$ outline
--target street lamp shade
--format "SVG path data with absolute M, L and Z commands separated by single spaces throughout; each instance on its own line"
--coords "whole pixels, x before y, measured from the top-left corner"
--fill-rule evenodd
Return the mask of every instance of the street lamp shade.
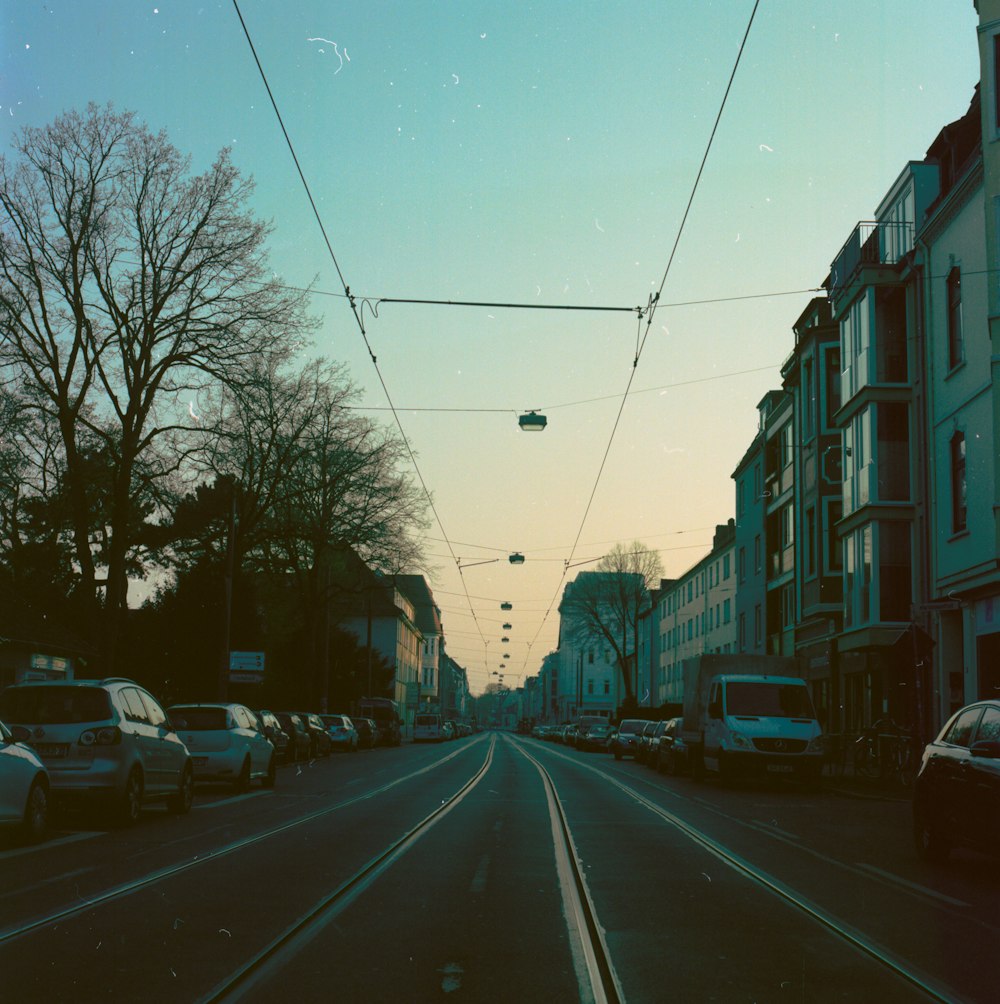
M 503 631 L 507 631 L 512 629 L 512 624 L 508 623 L 505 623 L 502 627 Z
M 509 637 L 505 635 L 501 639 L 502 643 L 506 644 L 510 641 Z
M 512 610 L 513 605 L 508 601 L 504 601 L 500 606 L 501 610 L 508 611 Z
M 547 422 L 547 417 L 533 410 L 519 416 L 519 422 L 520 428 L 524 431 L 535 432 L 542 431 L 546 428 Z
M 524 555 L 519 552 L 515 552 L 509 555 L 509 559 L 510 564 L 515 565 L 520 565 L 524 563 L 525 559 Z

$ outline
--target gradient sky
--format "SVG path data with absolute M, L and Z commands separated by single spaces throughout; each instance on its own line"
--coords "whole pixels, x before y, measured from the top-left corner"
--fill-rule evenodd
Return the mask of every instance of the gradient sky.
M 637 537 L 661 552 L 666 576 L 680 575 L 709 551 L 714 526 L 734 515 L 732 472 L 756 432 L 759 403 L 793 346 L 792 326 L 831 262 L 857 220 L 867 219 L 908 160 L 920 159 L 941 127 L 966 111 L 979 75 L 973 0 L 840 1 L 762 0 L 634 377 L 637 341 L 647 330 L 630 314 L 383 304 L 364 316 L 371 348 L 438 515 L 430 534 L 428 575 L 443 614 L 448 649 L 480 692 L 504 660 L 508 685 L 534 674 L 556 642 L 564 570 Z M 563 2 L 240 0 L 241 9 L 343 272 L 356 296 L 636 307 L 659 288 L 753 5 L 752 0 Z M 274 224 L 271 251 L 274 270 L 293 286 L 315 282 L 314 312 L 323 319 L 314 352 L 346 362 L 368 408 L 385 409 L 389 403 L 346 301 L 231 1 L 1 0 L 0 141 L 6 150 L 13 132 L 92 101 L 134 111 L 205 170 L 223 145 L 257 184 L 253 209 Z M 550 426 L 539 435 L 520 432 L 515 416 L 530 407 L 545 411 Z M 503 620 L 512 622 L 510 646 L 499 644 Z M 519 568 L 505 560 L 516 549 L 527 557 Z

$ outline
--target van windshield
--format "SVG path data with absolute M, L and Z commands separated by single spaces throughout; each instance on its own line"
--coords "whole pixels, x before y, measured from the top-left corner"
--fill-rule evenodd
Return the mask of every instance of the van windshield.
M 726 712 L 731 715 L 773 717 L 816 718 L 808 691 L 805 686 L 764 682 L 730 681 L 726 687 Z

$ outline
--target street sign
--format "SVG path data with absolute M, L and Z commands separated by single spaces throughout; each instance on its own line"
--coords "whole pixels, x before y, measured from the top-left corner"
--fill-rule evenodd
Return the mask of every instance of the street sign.
M 265 666 L 265 654 L 261 652 L 230 651 L 230 670 L 235 671 L 239 670 L 244 671 L 255 671 L 263 673 Z
M 230 667 L 229 679 L 231 683 L 261 683 L 263 679 L 265 666 L 265 654 L 261 652 L 230 651 Z

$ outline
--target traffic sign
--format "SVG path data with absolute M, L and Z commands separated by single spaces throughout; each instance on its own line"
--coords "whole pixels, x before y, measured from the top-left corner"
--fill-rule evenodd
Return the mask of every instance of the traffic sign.
M 230 665 L 229 667 L 231 671 L 255 671 L 262 674 L 265 667 L 265 654 L 261 652 L 230 651 Z

